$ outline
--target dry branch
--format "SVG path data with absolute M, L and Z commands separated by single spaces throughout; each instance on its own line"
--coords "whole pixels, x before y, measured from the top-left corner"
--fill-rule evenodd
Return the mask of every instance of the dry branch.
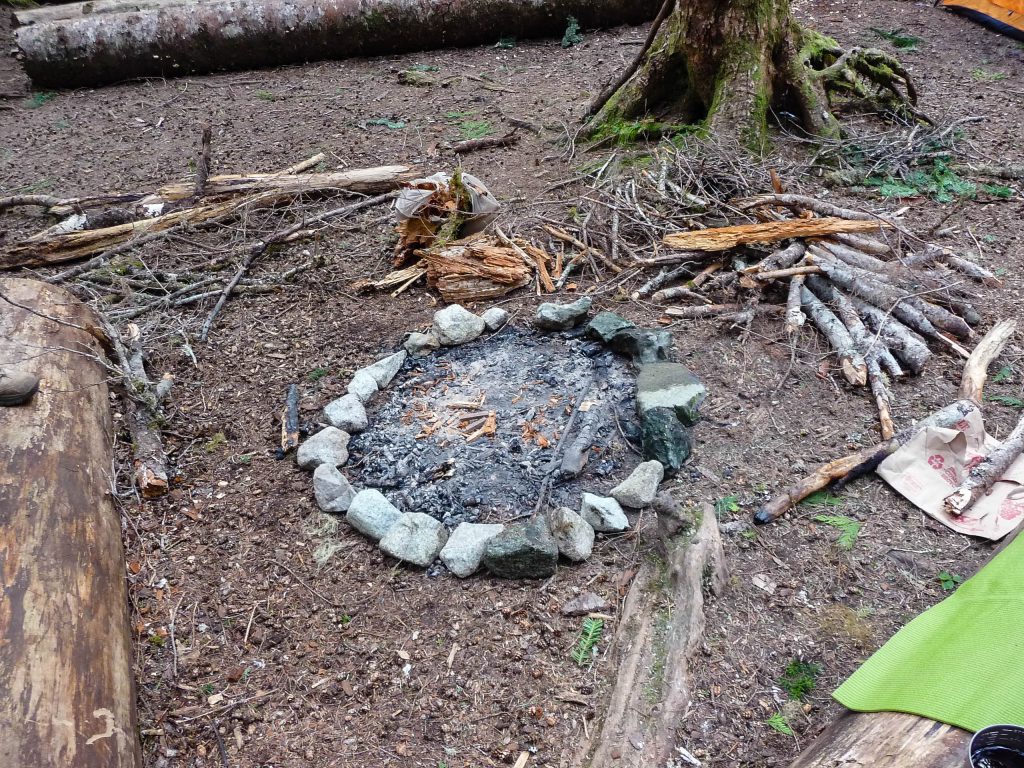
M 853 306 L 868 325 L 894 354 L 916 374 L 920 374 L 932 354 L 922 338 L 898 320 L 868 303 L 856 298 L 850 298 Z
M 806 321 L 806 316 L 802 310 L 802 291 L 806 278 L 802 275 L 796 275 L 790 281 L 788 292 L 785 326 L 786 334 L 792 337 L 802 328 Z
M 736 205 L 741 210 L 748 210 L 759 207 L 768 206 L 782 206 L 787 207 L 797 212 L 805 210 L 813 212 L 826 217 L 832 217 L 848 220 L 874 222 L 877 226 L 891 226 L 886 218 L 870 213 L 852 209 L 844 208 L 806 196 L 794 194 L 765 194 L 746 200 L 737 201 Z M 838 230 L 846 233 L 872 231 L 868 229 L 862 230 Z
M 987 494 L 994 484 L 999 481 L 1013 463 L 1024 450 L 1024 416 L 1022 416 L 1017 425 L 1001 446 L 990 453 L 978 464 L 970 469 L 968 475 L 952 494 L 945 499 L 945 510 L 952 515 L 962 515 L 981 497 Z
M 745 244 L 774 242 L 795 237 L 820 237 L 842 232 L 866 232 L 877 231 L 882 224 L 876 219 L 855 221 L 839 218 L 818 218 L 814 219 L 794 219 L 723 227 L 667 234 L 663 239 L 664 245 L 677 250 L 700 251 L 723 251 Z
M 466 154 L 485 149 L 511 146 L 517 143 L 519 138 L 516 131 L 518 130 L 514 129 L 501 137 L 486 137 L 461 141 L 452 146 L 452 151 L 458 154 Z
M 850 333 L 840 320 L 806 287 L 801 287 L 801 303 L 807 314 L 815 325 L 828 340 L 838 356 L 843 373 L 848 382 L 856 386 L 862 386 L 867 383 L 867 366 Z
M 987 376 L 987 368 L 999 355 L 1016 329 L 1016 322 L 1005 320 L 994 326 L 978 344 L 966 362 L 957 400 L 887 440 L 821 466 L 770 500 L 758 510 L 754 517 L 755 523 L 764 524 L 776 520 L 793 506 L 814 492 L 824 489 L 833 483 L 842 484 L 873 471 L 886 458 L 926 427 L 952 427 L 972 412 L 981 408 L 982 393 Z

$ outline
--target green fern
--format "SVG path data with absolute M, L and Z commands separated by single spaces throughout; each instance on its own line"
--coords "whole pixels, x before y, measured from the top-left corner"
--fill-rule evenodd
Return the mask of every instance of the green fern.
M 998 403 L 1005 406 L 1019 410 L 1024 408 L 1024 399 L 1011 396 L 994 395 L 990 396 L 985 396 L 986 401 Z
M 585 618 L 582 623 L 580 635 L 577 643 L 571 654 L 572 658 L 581 666 L 592 663 L 595 649 L 602 636 L 603 628 L 603 620 L 596 618 Z
M 827 491 L 822 490 L 814 492 L 803 499 L 800 503 L 810 506 L 831 506 L 836 507 L 842 505 L 842 499 L 833 495 Z
M 567 27 L 562 40 L 561 44 L 563 48 L 568 48 L 583 42 L 583 38 L 580 32 L 580 27 L 576 18 L 572 16 L 567 16 Z
M 1012 378 L 1014 371 L 1013 367 L 1010 365 L 1004 365 L 991 379 L 991 383 L 1002 383 L 1008 381 Z
M 856 543 L 862 524 L 858 521 L 848 517 L 840 515 L 817 515 L 813 519 L 817 522 L 837 528 L 840 532 L 839 536 L 836 541 L 838 548 L 845 551 L 852 550 Z
M 766 724 L 774 730 L 782 734 L 793 737 L 794 733 L 786 718 L 781 712 L 777 712 L 766 720 Z

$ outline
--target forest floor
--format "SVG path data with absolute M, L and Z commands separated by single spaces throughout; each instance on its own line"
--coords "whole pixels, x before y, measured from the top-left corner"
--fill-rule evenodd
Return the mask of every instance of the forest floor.
M 581 668 L 569 656 L 580 622 L 561 615 L 560 606 L 586 588 L 617 604 L 644 550 L 631 537 L 601 537 L 590 562 L 561 569 L 550 583 L 502 582 L 483 575 L 463 581 L 400 566 L 346 526 L 324 527 L 307 474 L 274 456 L 281 403 L 288 383 L 298 381 L 305 420 L 344 391 L 350 372 L 400 345 L 406 332 L 428 326 L 438 301 L 419 285 L 399 296 L 355 293 L 354 282 L 386 273 L 395 236 L 390 216 L 380 207 L 317 241 L 268 253 L 254 269 L 255 276 L 287 270 L 310 248 L 322 262 L 278 295 L 234 297 L 204 345 L 192 339 L 210 306 L 176 309 L 160 335 L 146 334 L 154 371 L 176 377 L 166 435 L 178 477 L 168 498 L 151 503 L 122 498 L 141 726 L 148 766 L 421 766 L 428 768 L 509 765 L 526 749 L 532 766 L 568 766 L 586 729 L 592 729 L 615 671 L 603 657 Z M 500 135 L 513 117 L 544 126 L 539 135 L 523 130 L 518 146 L 472 154 L 463 161 L 503 202 L 499 224 L 529 236 L 544 217 L 564 221 L 581 196 L 580 167 L 609 154 L 608 147 L 570 157 L 565 145 L 590 97 L 633 57 L 645 28 L 585 33 L 584 43 L 565 49 L 556 41 L 310 65 L 33 95 L 9 58 L 0 63 L 0 194 L 32 191 L 67 196 L 118 190 L 149 190 L 192 173 L 200 122 L 213 123 L 214 172 L 273 171 L 324 151 L 329 168 L 406 163 L 430 173 L 457 163 L 448 146 L 484 120 Z M 772 526 L 726 536 L 730 589 L 707 607 L 707 634 L 694 671 L 695 701 L 679 728 L 679 743 L 711 767 L 785 765 L 838 714 L 830 692 L 900 626 L 947 595 L 938 573 L 969 574 L 991 554 L 992 545 L 955 534 L 922 514 L 873 476 L 856 482 L 825 510 L 862 520 L 861 534 L 849 552 L 836 547 L 836 529 L 812 521 L 823 508 L 805 505 Z M 714 322 L 686 321 L 671 325 L 676 355 L 701 377 L 710 391 L 692 459 L 670 488 L 682 501 L 718 504 L 723 521 L 748 520 L 759 504 L 808 468 L 877 440 L 877 416 L 871 400 L 817 369 L 821 342 L 807 332 L 789 379 L 790 348 L 779 322 L 758 319 L 746 344 Z M 846 44 L 889 45 L 871 29 L 903 29 L 921 41 L 901 57 L 918 83 L 922 111 L 942 121 L 981 116 L 963 127 L 965 158 L 1024 164 L 1024 46 L 928 4 L 879 0 L 844 2 L 797 2 L 796 16 Z M 952 212 L 946 246 L 981 251 L 982 263 L 1000 270 L 1007 285 L 985 292 L 984 320 L 1023 316 L 1019 299 L 1024 273 L 1024 191 L 1018 183 L 1011 198 L 938 202 L 925 195 L 884 202 L 874 190 L 831 189 L 831 198 L 877 208 L 906 206 L 905 227 L 924 233 Z M 895 422 L 903 426 L 953 399 L 962 361 L 939 353 L 922 374 L 893 384 Z M 821 665 L 806 715 L 784 736 L 765 723 L 781 706 L 777 681 L 794 658 Z M 651 327 L 662 314 L 659 307 L 605 291 L 595 303 Z M 1002 359 L 1014 372 L 991 393 L 1024 397 L 1024 362 L 1019 342 Z M 0 224 L 0 248 L 46 223 L 31 216 L 6 216 Z M 422 64 L 446 84 L 423 88 L 398 83 L 398 71 Z M 1019 414 L 994 402 L 986 409 L 989 432 L 1004 436 Z M 540 299 L 524 290 L 504 302 L 522 323 Z M 824 181 L 812 175 L 784 180 L 792 189 L 820 195 Z M 142 252 L 150 268 L 176 267 L 159 247 Z M 601 288 L 587 272 L 576 281 L 578 294 Z M 328 539 L 335 553 L 324 564 L 311 554 Z M 282 214 L 265 213 L 252 225 L 272 228 Z M 759 574 L 778 585 L 772 595 L 754 584 Z M 10 29 L 1 21 L 0 42 L 10 50 Z M 779 153 L 801 151 L 780 140 Z

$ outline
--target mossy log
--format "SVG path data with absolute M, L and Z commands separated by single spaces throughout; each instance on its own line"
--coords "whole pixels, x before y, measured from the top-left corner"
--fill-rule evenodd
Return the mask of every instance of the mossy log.
M 26 71 L 37 87 L 85 87 L 111 83 L 137 77 L 164 77 L 267 67 L 314 60 L 393 55 L 415 51 L 496 43 L 500 37 L 532 38 L 563 35 L 569 15 L 584 27 L 607 27 L 645 22 L 655 16 L 660 0 L 508 0 L 338 0 L 148 0 L 142 3 L 103 0 L 66 6 L 57 14 L 53 8 L 18 12 L 16 39 Z
M 0 550 L 4 586 L 0 612 L 0 765 L 15 768 L 142 768 L 142 758 L 138 738 L 120 518 L 112 498 L 113 430 L 102 348 L 95 335 L 101 323 L 90 309 L 61 288 L 25 279 L 0 279 L 0 369 L 22 368 L 41 377 L 40 390 L 26 406 L 0 408 Z

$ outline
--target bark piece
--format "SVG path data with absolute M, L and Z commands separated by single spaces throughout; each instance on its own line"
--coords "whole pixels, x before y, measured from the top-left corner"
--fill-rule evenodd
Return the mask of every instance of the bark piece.
M 856 221 L 833 217 L 811 219 L 796 219 L 730 226 L 685 232 L 670 233 L 663 238 L 664 244 L 672 249 L 695 251 L 719 251 L 728 250 L 739 245 L 755 243 L 768 243 L 795 237 L 818 237 L 841 232 L 876 232 L 882 224 L 876 219 Z
M 977 465 L 972 467 L 968 475 L 952 494 L 945 499 L 945 508 L 950 515 L 962 515 L 1002 477 L 1010 466 L 1024 451 L 1024 417 L 1022 417 L 1014 429 L 999 448 L 995 449 Z
M 40 392 L 25 406 L 4 408 L 0 418 L 0 552 L 4 552 L 4 609 L 0 611 L 0 644 L 4 648 L 0 674 L 0 765 L 40 768 L 141 768 L 143 762 L 137 735 L 132 646 L 129 636 L 120 517 L 110 493 L 114 438 L 107 385 L 99 317 L 62 288 L 24 279 L 0 279 L 0 294 L 20 307 L 0 298 L 0 366 L 26 369 L 42 378 Z
M 494 20 L 501 19 L 501 34 L 521 39 L 563 34 L 566 16 L 574 16 L 583 28 L 637 24 L 655 17 L 661 0 L 545 0 L 527 5 L 511 0 L 490 0 L 486 7 L 467 0 L 425 5 L 404 0 L 260 0 L 250 3 L 216 2 L 192 3 L 175 1 L 145 0 L 138 10 L 135 3 L 104 4 L 105 12 L 96 14 L 93 2 L 74 4 L 57 19 L 20 13 L 22 26 L 15 35 L 26 72 L 37 86 L 71 88 L 119 82 L 131 77 L 172 77 L 216 71 L 263 68 L 313 60 L 388 55 L 423 50 L 490 44 L 496 39 Z

